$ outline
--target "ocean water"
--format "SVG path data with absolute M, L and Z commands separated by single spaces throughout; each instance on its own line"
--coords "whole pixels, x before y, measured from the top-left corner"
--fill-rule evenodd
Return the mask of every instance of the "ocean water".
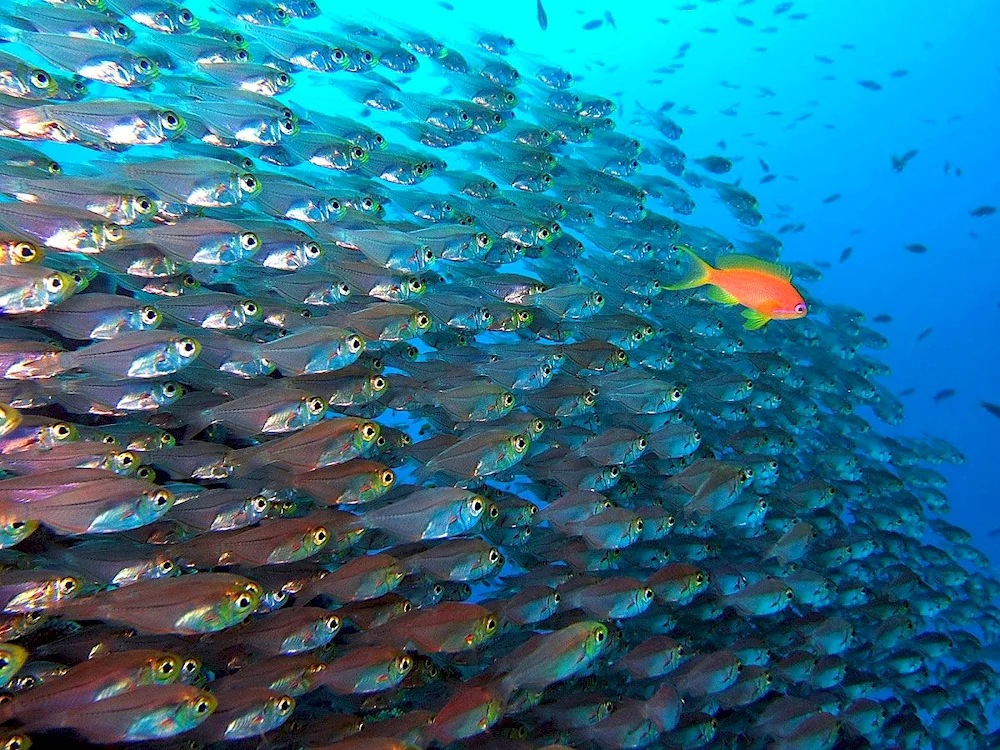
M 953 521 L 971 530 L 978 546 L 1000 562 L 1000 539 L 988 533 L 1000 526 L 996 507 L 1000 421 L 981 408 L 980 401 L 1000 401 L 1000 213 L 979 219 L 969 215 L 975 207 L 1000 203 L 1000 4 L 962 0 L 950 3 L 838 0 L 837 2 L 794 2 L 786 12 L 773 11 L 789 3 L 718 1 L 718 2 L 623 3 L 545 1 L 548 29 L 540 30 L 534 2 L 507 3 L 501 12 L 486 4 L 389 2 L 378 6 L 381 16 L 460 37 L 468 29 L 483 29 L 510 35 L 524 52 L 534 52 L 575 72 L 580 88 L 593 93 L 617 92 L 618 114 L 627 123 L 637 104 L 656 110 L 665 102 L 676 102 L 669 114 L 685 129 L 677 144 L 690 158 L 716 154 L 738 159 L 731 175 L 758 198 L 765 221 L 760 228 L 774 232 L 789 224 L 805 224 L 804 230 L 793 234 L 777 234 L 784 241 L 782 259 L 828 265 L 821 281 L 808 287 L 821 299 L 863 310 L 872 325 L 890 341 L 889 350 L 877 353 L 894 369 L 887 381 L 895 391 L 916 390 L 905 398 L 906 420 L 901 432 L 944 437 L 962 449 L 967 461 L 959 466 L 938 467 L 948 478 Z M 713 200 L 699 197 L 690 222 L 717 229 L 728 236 L 742 236 L 739 225 Z M 891 157 L 916 149 L 919 153 L 902 172 L 893 171 Z M 760 186 L 762 158 L 780 179 Z M 605 21 L 597 30 L 582 29 L 611 12 L 618 30 Z M 929 249 L 918 256 L 904 250 L 904 245 L 920 242 Z M 894 319 L 887 325 L 872 324 L 871 318 L 883 312 Z M 946 388 L 957 395 L 938 403 L 932 397 Z M 858 81 L 875 80 L 883 88 L 872 92 Z M 838 261 L 844 249 L 853 248 L 850 258 Z M 620 128 L 642 134 L 642 125 Z M 754 22 L 751 27 L 735 20 L 738 16 Z M 695 113 L 675 113 L 687 104 Z M 919 343 L 921 331 L 934 331 Z
M 643 112 L 663 111 L 683 128 L 683 135 L 673 143 L 687 155 L 689 167 L 699 158 L 717 155 L 734 161 L 732 171 L 716 179 L 737 184 L 757 197 L 764 220 L 759 228 L 783 240 L 781 260 L 822 274 L 820 280 L 795 282 L 823 320 L 822 305 L 836 304 L 864 313 L 867 325 L 887 337 L 887 349 L 864 352 L 891 366 L 891 375 L 878 379 L 905 403 L 905 418 L 900 425 L 885 425 L 861 404 L 856 411 L 880 433 L 904 437 L 922 436 L 946 438 L 962 452 L 965 461 L 932 466 L 947 477 L 951 512 L 944 517 L 970 531 L 976 544 L 995 562 L 1000 560 L 1000 538 L 989 535 L 1000 523 L 995 507 L 1000 423 L 980 402 L 1000 403 L 1000 341 L 995 330 L 1000 318 L 1000 213 L 972 216 L 976 207 L 1000 205 L 1000 51 L 996 42 L 1000 19 L 1000 4 L 970 1 L 942 4 L 888 0 L 877 3 L 849 0 L 834 2 L 728 0 L 630 4 L 619 7 L 601 3 L 542 0 L 548 25 L 541 29 L 537 0 L 520 0 L 494 5 L 466 0 L 443 2 L 385 2 L 357 7 L 318 0 L 325 15 L 310 21 L 294 20 L 292 29 L 336 32 L 338 20 L 384 26 L 403 36 L 406 28 L 424 30 L 455 49 L 473 53 L 476 36 L 484 31 L 510 36 L 517 45 L 509 60 L 527 70 L 538 60 L 561 66 L 576 76 L 575 90 L 609 97 L 618 105 L 614 117 L 619 132 L 660 141 Z M 764 708 L 779 705 L 784 693 L 829 701 L 829 693 L 795 674 L 795 664 L 778 666 L 787 647 L 795 655 L 814 648 L 819 655 L 846 653 L 852 668 L 878 670 L 878 685 L 869 692 L 853 683 L 837 700 L 823 705 L 832 715 L 821 717 L 846 730 L 829 741 L 820 728 L 815 735 L 794 735 L 795 721 L 766 730 L 756 741 L 762 747 L 771 739 L 784 739 L 786 747 L 879 747 L 875 730 L 867 740 L 831 716 L 848 708 L 859 695 L 872 696 L 896 710 L 893 693 L 906 699 L 923 685 L 941 683 L 953 691 L 955 704 L 974 704 L 979 696 L 993 712 L 998 681 L 991 671 L 979 692 L 976 670 L 961 671 L 977 659 L 994 657 L 1000 622 L 985 617 L 981 634 L 973 622 L 979 606 L 993 616 L 994 604 L 974 601 L 941 616 L 921 599 L 921 629 L 931 634 L 973 629 L 988 648 L 984 653 L 955 637 L 965 651 L 926 658 L 934 669 L 916 678 L 888 663 L 888 657 L 901 650 L 909 660 L 908 643 L 828 652 L 795 629 L 808 630 L 817 618 L 838 614 L 857 622 L 862 638 L 882 637 L 881 621 L 904 610 L 890 586 L 898 585 L 908 593 L 913 582 L 904 575 L 890 581 L 838 580 L 840 600 L 786 611 L 779 600 L 778 613 L 753 611 L 760 601 L 735 605 L 738 593 L 769 576 L 792 577 L 796 568 L 765 551 L 783 532 L 799 525 L 788 517 L 785 485 L 771 498 L 775 507 L 785 504 L 767 535 L 744 535 L 742 529 L 714 528 L 697 512 L 682 504 L 678 517 L 690 523 L 691 536 L 668 539 L 662 547 L 702 565 L 698 534 L 723 543 L 703 564 L 717 576 L 701 598 L 682 602 L 657 600 L 656 617 L 597 615 L 590 608 L 586 619 L 608 622 L 592 632 L 616 633 L 616 642 L 589 673 L 583 668 L 562 676 L 563 665 L 542 647 L 523 655 L 518 646 L 553 642 L 579 623 L 582 609 L 565 608 L 550 620 L 531 621 L 471 650 L 472 634 L 452 652 L 434 640 L 441 634 L 432 618 L 438 605 L 420 571 L 422 548 L 400 542 L 428 542 L 429 552 L 456 541 L 460 545 L 484 538 L 507 554 L 506 567 L 470 579 L 472 586 L 465 589 L 461 571 L 448 581 L 447 597 L 475 602 L 511 597 L 536 574 L 568 597 L 583 595 L 558 577 L 572 551 L 562 546 L 569 536 L 578 542 L 583 534 L 538 523 L 532 532 L 544 541 L 534 548 L 512 527 L 486 530 L 480 525 L 438 537 L 406 536 L 415 530 L 389 531 L 392 519 L 379 526 L 380 511 L 405 505 L 411 499 L 407 488 L 366 505 L 344 505 L 337 510 L 364 517 L 369 536 L 335 553 L 297 556 L 287 567 L 259 557 L 270 537 L 245 546 L 247 557 L 234 569 L 224 542 L 213 548 L 213 532 L 166 523 L 129 528 L 127 539 L 162 542 L 193 574 L 172 579 L 175 593 L 186 588 L 191 600 L 197 600 L 213 571 L 233 570 L 261 582 L 267 594 L 258 612 L 235 618 L 220 634 L 150 621 L 139 601 L 125 602 L 118 612 L 92 603 L 125 591 L 126 587 L 88 592 L 55 616 L 56 626 L 28 633 L 22 640 L 34 659 L 45 657 L 47 647 L 59 652 L 59 637 L 76 629 L 67 621 L 119 623 L 137 627 L 151 647 L 201 649 L 209 674 L 203 687 L 227 700 L 226 681 L 238 687 L 259 687 L 245 663 L 264 660 L 258 651 L 230 657 L 243 636 L 289 612 L 274 590 L 317 572 L 332 573 L 370 553 L 387 550 L 410 566 L 402 590 L 412 596 L 421 626 L 407 633 L 352 623 L 317 660 L 331 662 L 368 644 L 399 646 L 425 667 L 433 660 L 443 670 L 431 679 L 424 670 L 402 690 L 361 696 L 342 688 L 336 697 L 303 689 L 294 722 L 252 742 L 261 747 L 291 747 L 335 713 L 358 713 L 371 726 L 421 710 L 440 716 L 437 725 L 420 738 L 419 746 L 479 747 L 474 719 L 484 696 L 473 691 L 463 692 L 462 681 L 485 673 L 487 722 L 496 722 L 513 701 L 528 701 L 520 691 L 527 685 L 540 685 L 543 708 L 576 692 L 605 691 L 622 709 L 617 718 L 630 715 L 638 726 L 653 720 L 635 715 L 639 704 L 654 713 L 661 681 L 623 679 L 616 660 L 654 633 L 668 632 L 682 640 L 701 667 L 731 645 L 729 641 L 748 634 L 777 639 L 761 662 L 789 677 L 762 701 L 743 709 L 739 703 L 719 713 L 724 740 L 741 747 Z M 328 460 L 334 466 L 359 455 L 393 465 L 397 485 L 443 481 L 425 468 L 449 449 L 448 440 L 458 435 L 470 443 L 483 425 L 444 416 L 433 404 L 405 400 L 428 387 L 417 381 L 437 364 L 482 365 L 468 351 L 508 345 L 499 361 L 515 356 L 517 344 L 531 352 L 532 335 L 480 333 L 468 348 L 452 331 L 433 331 L 413 344 L 421 354 L 409 373 L 402 345 L 371 341 L 371 352 L 391 350 L 386 375 L 390 390 L 380 403 L 334 407 L 326 417 L 346 424 L 345 415 L 373 417 L 387 434 L 390 426 L 408 432 L 415 444 L 378 452 L 371 445 L 352 453 L 353 443 Z M 308 445 L 299 454 L 279 456 L 271 467 L 269 448 L 287 438 L 283 435 L 243 435 L 236 429 L 193 430 L 179 418 L 189 416 L 186 405 L 174 410 L 165 407 L 153 420 L 170 428 L 181 443 L 198 441 L 204 450 L 220 449 L 231 475 L 187 476 L 166 448 L 148 458 L 159 484 L 188 479 L 202 487 L 267 488 L 278 499 L 293 498 L 286 508 L 276 502 L 256 530 L 278 529 L 300 516 L 325 518 L 331 529 L 346 516 L 326 513 L 322 503 L 291 487 L 312 469 Z M 281 98 L 293 109 L 356 118 L 385 133 L 390 145 L 405 144 L 471 172 L 489 172 L 488 164 L 475 160 L 487 151 L 476 146 L 437 150 L 413 144 L 412 131 L 398 126 L 403 116 L 367 111 L 343 95 L 331 96 L 324 74 L 297 73 L 297 86 Z M 618 748 L 614 740 L 586 728 L 558 734 L 537 713 L 512 711 L 485 746 L 515 749 L 531 746 L 530 739 L 517 745 L 518 733 L 543 732 L 548 740 L 562 739 L 578 747 Z M 516 492 L 542 507 L 573 487 L 555 485 L 544 472 L 552 468 L 524 461 L 525 471 L 497 472 L 485 482 L 514 517 L 524 506 L 498 490 Z M 119 154 L 45 143 L 38 147 L 61 161 L 67 173 L 99 177 L 92 164 L 103 159 L 122 163 L 146 157 L 183 154 L 199 145 L 187 142 L 130 149 Z M 675 462 L 637 464 L 636 474 L 659 484 L 634 496 L 616 495 L 623 508 L 655 512 L 695 493 L 685 486 L 682 494 L 666 477 L 682 474 L 684 455 Z M 709 227 L 737 243 L 750 237 L 750 230 L 736 221 L 710 188 L 684 185 L 697 204 L 692 215 L 674 215 L 658 204 L 655 209 L 694 226 Z M 264 376 L 242 382 L 205 369 L 176 375 L 193 390 L 215 388 L 221 403 L 302 374 L 290 365 L 276 377 Z M 10 551 L 10 559 L 27 568 L 57 550 L 71 556 L 92 541 L 57 527 L 43 530 Z M 703 459 L 737 428 L 711 416 L 718 403 L 708 402 L 695 382 L 685 402 L 710 437 L 697 459 Z M 639 594 L 661 558 L 650 553 L 656 544 L 642 542 L 618 567 L 585 569 L 603 579 L 634 574 Z M 962 722 L 963 734 L 947 747 L 977 747 L 964 738 L 986 739 L 968 728 L 980 715 L 974 708 L 958 705 L 938 725 L 923 705 L 920 718 L 938 734 L 947 736 L 947 721 Z M 386 76 L 406 83 L 400 97 L 419 101 L 421 93 L 440 93 L 441 70 L 421 56 L 422 70 L 411 78 Z M 199 104 L 186 98 L 179 74 L 164 75 L 153 96 L 158 103 L 197 115 Z M 554 433 L 573 446 L 603 429 L 599 423 L 573 417 L 536 442 L 542 452 Z M 926 560 L 895 538 L 880 561 L 898 554 L 908 564 L 927 566 L 917 570 L 942 591 L 946 586 L 931 554 Z M 262 182 L 285 173 L 334 185 L 341 176 L 305 165 L 278 167 L 257 160 Z M 689 673 L 680 672 L 663 679 L 662 685 L 687 685 L 689 702 L 685 711 L 718 709 L 712 697 L 723 689 L 698 691 Z M 782 470 L 811 476 L 825 471 L 811 454 L 822 440 L 804 439 L 802 456 L 783 456 Z M 773 321 L 763 333 L 745 332 L 748 340 L 783 342 L 793 349 L 801 344 L 790 331 L 811 321 Z M 254 288 L 261 301 L 270 302 L 277 297 L 254 286 L 251 275 L 228 277 L 203 267 L 191 270 L 224 289 Z M 457 262 L 439 261 L 435 269 L 443 273 L 422 303 L 429 307 L 448 297 L 449 283 L 462 278 Z M 536 272 L 547 280 L 557 277 L 559 259 L 549 256 L 502 265 L 502 272 Z M 115 739 L 81 707 L 77 722 L 61 725 L 98 744 Z M 89 434 L 120 418 L 92 418 L 79 408 L 80 401 L 70 401 L 52 412 L 96 427 Z M 116 291 L 125 297 L 134 294 L 128 285 L 102 271 L 90 291 Z M 28 714 L 21 725 L 28 734 L 39 733 L 41 747 L 51 740 L 45 718 Z M 697 738 L 655 731 L 660 746 L 702 747 Z M 843 569 L 878 578 L 863 561 L 865 545 L 855 539 L 857 559 L 844 559 Z M 837 526 L 827 513 L 817 512 L 813 518 L 823 531 L 836 530 L 831 547 L 853 531 Z M 974 586 L 963 580 L 954 585 L 965 599 L 995 573 L 988 568 L 973 574 Z M 248 324 L 246 330 L 228 334 L 235 338 L 278 339 L 276 331 Z M 823 550 L 803 558 L 833 577 L 840 572 Z M 664 337 L 678 333 L 679 349 L 695 359 L 704 353 L 697 340 L 671 330 Z M 200 17 L 217 23 L 226 20 L 208 2 L 185 3 Z M 911 727 L 899 730 L 899 741 L 912 740 L 914 746 L 931 747 L 935 744 Z M 663 292 L 664 320 L 681 311 L 676 292 Z M 162 327 L 209 340 L 210 333 L 172 322 Z M 590 249 L 581 259 L 564 258 L 565 263 L 583 265 L 611 255 Z M 541 674 L 540 664 L 561 677 L 531 683 L 531 663 Z M 458 470 L 446 484 L 469 482 L 478 489 L 483 476 L 466 477 Z M 94 638 L 121 646 L 121 639 L 96 625 Z M 472 262 L 478 282 L 492 275 L 496 267 Z M 143 100 L 148 94 L 97 88 L 102 93 Z M 866 512 L 864 488 L 845 479 L 842 483 L 862 495 L 857 510 Z M 468 709 L 472 729 L 448 713 Z M 914 152 L 903 170 L 894 169 L 893 158 Z M 446 183 L 436 177 L 427 182 L 428 189 L 441 194 Z M 342 601 L 317 600 L 333 608 L 355 604 L 349 595 Z M 379 185 L 403 204 L 405 190 Z M 696 302 L 691 309 L 713 316 L 716 308 Z M 351 300 L 342 309 L 359 310 L 372 302 Z M 260 156 L 259 148 L 243 144 L 237 153 Z M 866 519 L 859 536 L 879 536 Z M 57 339 L 69 349 L 83 348 L 86 343 Z M 947 543 L 929 533 L 924 539 L 950 549 Z M 154 240 L 167 224 L 147 227 Z M 627 531 L 633 544 L 639 537 L 630 520 Z M 591 373 L 580 376 L 590 382 L 609 382 Z M 352 75 L 342 71 L 330 74 L 341 83 Z M 252 198 L 245 198 L 243 207 L 261 211 Z M 730 312 L 727 321 L 736 332 L 739 319 Z M 91 381 L 113 379 L 98 369 Z M 828 687 L 836 691 L 847 678 L 842 675 Z M 995 712 L 982 715 L 995 731 Z M 186 607 L 185 596 L 178 597 L 176 615 Z M 393 220 L 401 219 L 399 206 L 389 208 Z M 616 405 L 606 411 L 611 418 L 622 416 Z M 926 252 L 914 253 L 905 246 L 924 245 Z M 255 453 L 257 439 L 273 441 Z M 735 457 L 723 447 L 718 455 L 729 461 Z M 466 373 L 451 369 L 445 375 L 458 379 Z M 610 549 L 595 542 L 586 552 Z M 536 395 L 518 391 L 518 398 L 528 401 Z M 303 549 L 292 544 L 274 554 Z M 416 194 L 426 189 L 423 182 L 409 190 Z M 875 316 L 890 316 L 891 322 L 874 322 Z M 504 666 L 496 673 L 489 672 L 494 661 Z M 54 382 L 74 377 L 57 372 Z M 577 155 L 571 145 L 558 153 Z M 243 529 L 223 531 L 231 539 Z M 12 681 L 10 690 L 21 690 L 24 685 Z M 368 747 L 363 739 L 350 750 Z M 720 358 L 721 368 L 736 360 Z M 284 651 L 273 667 L 279 672 Z M 595 467 L 616 464 L 594 460 Z M 525 423 L 511 429 L 531 430 Z M 704 371 L 686 370 L 698 378 Z M 378 749 L 408 745 L 377 745 Z M 335 273 L 336 262 L 325 270 Z M 438 77 L 429 84 L 425 75 Z M 240 631 L 244 619 L 251 625 Z

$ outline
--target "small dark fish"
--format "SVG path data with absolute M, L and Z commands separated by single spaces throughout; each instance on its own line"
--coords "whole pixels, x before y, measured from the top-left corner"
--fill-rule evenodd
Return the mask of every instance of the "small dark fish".
M 883 314 L 885 313 L 876 315 L 873 319 L 873 322 L 882 324 L 891 323 L 894 319 L 888 314 Z
M 547 15 L 542 3 L 542 0 L 537 0 L 537 17 L 540 28 L 544 31 L 548 26 L 548 20 Z
M 770 173 L 770 168 L 768 164 L 762 159 L 759 158 L 759 162 L 762 169 L 765 173 Z
M 601 27 L 603 25 L 604 21 L 600 19 L 595 19 L 585 23 L 582 28 L 585 30 L 594 30 Z
M 900 69 L 892 72 L 890 77 L 898 78 L 905 77 L 909 72 L 905 69 Z
M 452 11 L 456 8 L 455 7 L 454 5 L 448 2 L 438 2 L 439 6 L 445 9 L 445 10 Z
M 842 252 L 840 256 L 840 262 L 842 263 L 846 261 L 851 255 L 853 251 L 853 247 L 846 247 Z
M 948 399 L 956 395 L 957 391 L 955 389 L 947 388 L 941 390 L 932 396 L 932 399 L 936 402 L 940 402 L 944 400 Z
M 918 151 L 914 149 L 907 152 L 901 157 L 894 155 L 892 157 L 892 162 L 894 170 L 898 172 L 903 171 L 909 161 L 917 155 Z
M 985 401 L 981 401 L 980 403 L 983 408 L 992 415 L 1000 420 L 1000 405 L 993 403 Z
M 970 215 L 974 217 L 984 217 L 992 215 L 996 213 L 996 208 L 991 205 L 982 205 L 970 211 Z
M 825 56 L 818 55 L 814 57 L 818 61 L 825 64 L 832 64 L 836 61 L 830 58 Z
M 823 199 L 822 203 L 832 203 L 840 199 L 841 195 L 840 193 L 835 193 Z
M 882 85 L 875 81 L 868 79 L 858 81 L 858 84 L 867 89 L 874 91 L 878 91 L 882 89 Z
M 777 179 L 776 175 L 772 174 L 768 174 L 760 180 L 760 184 L 763 184 L 771 182 Z
M 919 342 L 927 338 L 932 332 L 933 328 L 927 328 L 920 332 L 917 337 L 915 341 Z
M 904 246 L 905 249 L 911 253 L 920 254 L 926 253 L 928 249 L 925 245 L 918 243 L 912 243 Z
M 605 11 L 604 17 L 607 22 L 612 28 L 613 30 L 617 31 L 617 26 L 615 20 L 612 15 L 610 11 Z
M 916 393 L 916 389 L 911 387 L 900 392 L 900 396 L 908 396 L 912 395 Z

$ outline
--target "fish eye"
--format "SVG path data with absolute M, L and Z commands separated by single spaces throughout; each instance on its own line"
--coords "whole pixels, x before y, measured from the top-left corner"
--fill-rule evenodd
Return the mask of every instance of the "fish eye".
M 290 119 L 282 119 L 279 123 L 279 129 L 282 133 L 286 135 L 290 135 L 294 134 L 296 130 L 296 126 L 294 121 Z
M 189 25 L 193 23 L 194 17 L 192 13 L 187 9 L 182 9 L 178 15 L 179 21 L 184 25 Z
M 285 20 L 288 14 L 280 7 L 275 9 L 275 17 L 280 20 Z
M 157 507 L 163 507 L 169 503 L 171 499 L 171 493 L 163 488 L 153 494 L 152 499 L 152 503 Z
M 307 408 L 310 413 L 314 415 L 322 414 L 326 409 L 326 403 L 320 397 L 314 397 L 307 400 Z
M 245 609 L 253 605 L 253 597 L 249 594 L 245 592 L 241 592 L 236 598 L 234 602 L 235 606 L 239 609 Z
M 176 670 L 178 665 L 175 659 L 167 657 L 160 661 L 157 671 L 162 677 L 170 677 Z
M 39 70 L 34 70 L 31 76 L 31 81 L 34 86 L 41 89 L 47 88 L 50 84 L 52 79 L 45 71 Z
M 541 372 L 544 377 L 547 377 L 552 374 L 552 367 L 546 364 L 541 367 Z
M 17 261 L 24 263 L 30 263 L 37 259 L 38 255 L 38 250 L 32 244 L 25 242 L 17 242 L 12 249 L 12 254 Z
M 682 397 L 682 391 L 679 389 L 674 389 L 671 393 L 671 400 L 675 401 L 675 402 L 679 401 Z
M 240 244 L 243 249 L 249 251 L 255 249 L 259 244 L 259 240 L 256 234 L 249 232 L 245 232 L 240 235 Z
M 104 226 L 104 233 L 109 242 L 119 242 L 124 236 L 124 231 L 122 227 L 117 224 L 108 224 Z
M 784 593 L 785 598 L 788 600 L 792 600 L 794 595 L 792 590 L 790 589 L 786 589 Z
M 265 497 L 261 495 L 252 497 L 251 504 L 252 509 L 257 513 L 262 513 L 266 512 L 270 504 L 269 500 Z
M 122 468 L 128 468 L 134 464 L 136 460 L 135 455 L 128 451 L 126 451 L 119 454 L 116 458 Z
M 332 58 L 335 63 L 340 64 L 346 61 L 347 58 L 345 53 L 341 49 L 337 48 L 332 51 Z
M 161 113 L 160 120 L 164 127 L 169 130 L 174 130 L 179 128 L 181 124 L 181 119 L 177 114 L 170 110 L 166 110 Z
M 145 57 L 139 57 L 136 61 L 136 66 L 139 71 L 144 73 L 148 72 L 152 69 L 153 65 L 152 61 Z
M 170 560 L 164 560 L 159 566 L 160 572 L 164 574 L 170 574 L 175 568 L 174 563 Z
M 69 595 L 75 592 L 77 588 L 77 580 L 71 577 L 66 577 L 58 581 L 57 587 L 61 595 Z
M 183 357 L 193 357 L 198 353 L 200 346 L 198 342 L 190 338 L 183 338 L 178 343 L 178 350 Z
M 244 174 L 240 179 L 242 188 L 247 192 L 255 192 L 260 184 L 253 174 Z
M 235 51 L 234 55 L 237 62 L 245 62 L 249 61 L 249 54 L 245 49 L 240 49 Z
M 795 305 L 794 310 L 796 313 L 803 314 L 807 313 L 807 306 L 803 303 L 799 303 Z
M 488 559 L 491 564 L 496 564 L 502 561 L 503 557 L 496 548 L 491 548 L 488 555 Z
M 705 577 L 703 573 L 697 573 L 694 578 L 695 579 L 695 583 L 699 585 L 703 584 L 705 581 Z
M 56 438 L 61 439 L 67 439 L 72 433 L 72 429 L 67 423 L 58 423 L 52 428 Z
M 322 254 L 322 250 L 319 245 L 313 242 L 309 242 L 304 245 L 304 253 L 308 259 L 317 259 Z
M 117 24 L 114 29 L 114 34 L 118 37 L 124 39 L 130 37 L 130 30 L 123 24 Z
M 513 395 L 508 393 L 503 396 L 502 400 L 504 408 L 509 408 L 513 406 L 515 402 L 515 399 Z
M 408 281 L 408 288 L 410 292 L 415 294 L 419 293 L 424 290 L 424 285 L 421 279 L 413 278 Z
M 251 317 L 256 316 L 260 312 L 260 308 L 254 301 L 250 300 L 244 300 L 241 304 L 243 311 L 246 315 Z
M 381 475 L 381 481 L 383 485 L 388 487 L 393 484 L 395 479 L 395 475 L 393 471 L 387 468 Z
M 386 388 L 388 384 L 385 378 L 381 376 L 375 376 L 371 381 L 372 388 L 374 392 L 381 392 Z
M 50 293 L 56 293 L 61 291 L 64 287 L 64 282 L 62 276 L 54 274 L 54 275 L 47 277 L 44 282 L 46 290 Z
M 202 698 L 197 701 L 195 708 L 195 712 L 198 714 L 204 714 L 209 711 L 210 711 L 211 707 L 210 703 L 206 698 Z
M 370 441 L 377 437 L 379 430 L 378 426 L 374 423 L 370 422 L 365 422 L 361 429 L 361 434 L 364 440 Z
M 543 227 L 537 231 L 537 236 L 539 240 L 545 241 L 551 237 L 551 233 L 548 228 Z
M 359 353 L 364 347 L 364 342 L 359 336 L 348 336 L 347 343 L 349 351 L 353 353 Z
M 281 73 L 275 78 L 278 84 L 283 87 L 290 85 L 291 81 L 290 77 L 285 73 Z
M 144 306 L 140 312 L 140 317 L 143 324 L 148 325 L 154 325 L 160 321 L 161 315 L 159 311 L 155 307 L 149 306 Z
M 339 616 L 335 615 L 330 615 L 325 619 L 324 623 L 327 629 L 332 632 L 336 633 L 340 629 L 342 624 Z
M 315 544 L 321 546 L 326 544 L 329 539 L 329 532 L 323 527 L 319 527 L 312 532 L 312 539 Z
M 485 625 L 485 629 L 487 633 L 491 633 L 495 631 L 497 627 L 497 622 L 495 618 L 491 617 L 486 621 Z

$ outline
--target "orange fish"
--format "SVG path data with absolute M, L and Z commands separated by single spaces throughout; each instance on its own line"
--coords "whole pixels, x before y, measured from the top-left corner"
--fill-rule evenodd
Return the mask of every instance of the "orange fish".
M 771 319 L 786 320 L 804 317 L 807 313 L 807 306 L 801 295 L 791 284 L 791 272 L 785 267 L 751 256 L 735 254 L 724 256 L 717 259 L 718 268 L 713 267 L 696 255 L 689 247 L 676 245 L 675 249 L 688 253 L 692 261 L 686 276 L 677 283 L 665 288 L 669 290 L 682 290 L 711 285 L 706 294 L 711 299 L 722 304 L 730 305 L 741 304 L 748 308 L 742 313 L 745 318 L 744 327 L 748 330 L 755 330 L 767 324 Z

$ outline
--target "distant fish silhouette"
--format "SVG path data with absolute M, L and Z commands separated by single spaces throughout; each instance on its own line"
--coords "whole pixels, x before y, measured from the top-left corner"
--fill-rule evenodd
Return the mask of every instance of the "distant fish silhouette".
M 542 0 L 537 0 L 537 14 L 538 22 L 540 27 L 543 31 L 547 29 L 548 23 L 547 15 L 542 3 Z

